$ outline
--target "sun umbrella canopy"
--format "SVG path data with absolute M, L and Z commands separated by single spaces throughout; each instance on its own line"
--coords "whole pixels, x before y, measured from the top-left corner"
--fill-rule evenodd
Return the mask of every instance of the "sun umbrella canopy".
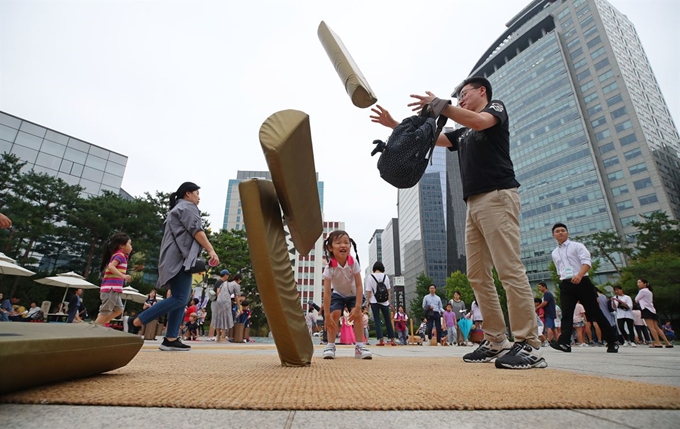
M 31 271 L 13 263 L 0 259 L 0 274 L 4 275 L 25 276 L 31 276 L 35 274 L 35 273 Z
M 139 303 L 144 303 L 148 297 L 146 295 L 142 294 L 136 289 L 130 286 L 123 287 L 123 292 L 121 295 L 121 299 L 128 300 Z
M 81 277 L 76 277 L 69 275 L 68 276 L 60 274 L 56 276 L 46 277 L 41 279 L 35 280 L 36 282 L 50 286 L 63 287 L 68 288 L 72 287 L 86 289 L 97 289 L 100 287 L 87 281 Z
M 65 289 L 64 296 L 61 301 L 65 301 L 68 289 L 72 287 L 78 289 L 99 289 L 99 286 L 93 284 L 87 281 L 81 276 L 73 272 L 66 273 L 60 274 L 56 276 L 47 277 L 40 279 L 34 281 L 49 286 L 64 287 Z
M 0 252 L 0 260 L 11 263 L 15 264 L 16 262 L 15 260 L 5 255 L 4 253 Z

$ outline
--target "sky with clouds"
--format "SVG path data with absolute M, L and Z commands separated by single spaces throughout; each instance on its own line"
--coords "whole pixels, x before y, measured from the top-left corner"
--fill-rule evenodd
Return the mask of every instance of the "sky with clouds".
M 310 115 L 316 167 L 325 186 L 325 219 L 346 222 L 346 228 L 356 241 L 363 256 L 374 230 L 384 228 L 390 218 L 397 217 L 397 190 L 381 180 L 376 167 L 377 157 L 370 158 L 373 139 L 387 139 L 389 130 L 369 121 L 370 110 L 354 108 L 318 39 L 317 27 L 323 19 L 342 39 L 382 104 L 398 119 L 408 116 L 409 94 L 430 91 L 447 98 L 455 86 L 467 76 L 484 51 L 504 32 L 506 23 L 528 4 L 529 0 L 473 0 L 413 2 L 391 1 L 204 1 L 128 1 L 0 0 L 0 110 L 129 156 L 122 188 L 136 196 L 159 190 L 172 192 L 184 181 L 194 181 L 202 187 L 200 209 L 209 213 L 214 228 L 222 225 L 228 180 L 236 177 L 237 170 L 267 170 L 258 138 L 259 127 L 269 115 L 283 109 L 299 109 Z M 609 1 L 634 23 L 677 127 L 680 122 L 680 3 L 676 0 L 613 0 Z

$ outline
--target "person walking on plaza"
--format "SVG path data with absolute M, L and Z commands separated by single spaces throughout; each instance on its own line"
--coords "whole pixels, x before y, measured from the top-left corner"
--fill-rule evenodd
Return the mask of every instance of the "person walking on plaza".
M 650 348 L 662 348 L 663 346 L 660 341 L 661 338 L 666 344 L 666 348 L 673 348 L 673 344 L 669 342 L 663 331 L 659 326 L 657 313 L 653 303 L 653 293 L 648 281 L 643 278 L 638 278 L 637 283 L 639 290 L 635 300 L 639 305 L 641 310 L 641 315 L 647 326 L 653 339 L 653 342 L 650 346 Z
M 75 293 L 70 299 L 68 305 L 68 312 L 67 323 L 82 322 L 78 315 L 79 315 L 79 310 L 82 303 L 82 299 L 83 289 L 78 288 Z
M 623 345 L 628 346 L 636 347 L 634 324 L 634 317 L 632 312 L 633 302 L 629 295 L 625 295 L 621 286 L 618 285 L 614 287 L 615 296 L 612 299 L 612 306 L 616 309 L 618 329 L 625 341 Z
M 446 105 L 441 114 L 460 124 L 461 128 L 440 135 L 436 144 L 458 152 L 464 200 L 467 204 L 465 243 L 467 263 L 467 275 L 484 317 L 484 339 L 477 349 L 463 357 L 465 362 L 489 362 L 494 360 L 497 368 L 517 369 L 544 368 L 547 364 L 541 353 L 532 292 L 520 254 L 520 203 L 518 186 L 510 153 L 508 113 L 503 102 L 492 98 L 492 86 L 486 78 L 476 76 L 465 79 L 453 94 L 458 98 L 458 106 Z M 492 274 L 494 266 L 506 291 L 510 326 L 515 343 L 508 342 L 507 328 Z M 430 91 L 424 95 L 411 95 L 417 100 L 408 105 L 419 111 L 426 105 L 440 106 L 448 101 L 438 99 Z M 371 110 L 377 115 L 371 117 L 372 121 L 393 128 L 399 124 L 379 105 Z
M 542 301 L 538 308 L 544 308 L 544 333 L 548 342 L 549 342 L 557 338 L 555 335 L 555 319 L 557 318 L 556 311 L 556 306 L 554 296 L 549 290 L 545 282 L 539 282 L 538 285 L 539 290 L 543 295 Z
M 392 346 L 396 346 L 394 330 L 392 325 L 392 321 L 390 315 L 390 304 L 391 288 L 389 278 L 384 272 L 385 268 L 381 261 L 376 261 L 373 266 L 373 273 L 367 277 L 365 286 L 366 298 L 370 305 L 372 311 L 376 329 L 376 334 L 378 341 L 377 346 L 385 346 L 380 315 L 382 314 L 386 328 L 388 337 Z M 386 300 L 378 302 L 376 298 L 376 291 L 381 282 L 387 288 Z
M 170 296 L 140 314 L 133 323 L 139 327 L 167 313 L 167 324 L 166 335 L 159 348 L 163 351 L 189 351 L 191 347 L 183 343 L 179 337 L 179 330 L 190 295 L 192 282 L 192 275 L 190 271 L 195 265 L 203 247 L 210 255 L 210 265 L 215 266 L 219 264 L 219 258 L 215 252 L 204 230 L 198 205 L 200 201 L 199 191 L 200 187 L 191 182 L 185 182 L 174 192 L 170 194 L 169 212 L 163 226 L 163 235 L 158 266 L 159 277 L 157 285 L 161 288 L 169 288 Z
M 123 233 L 116 233 L 108 242 L 107 247 L 103 255 L 101 266 L 101 271 L 103 274 L 102 283 L 100 289 L 100 296 L 102 303 L 99 309 L 99 313 L 94 323 L 103 326 L 109 324 L 114 319 L 122 314 L 123 304 L 121 297 L 123 290 L 124 283 L 131 281 L 131 276 L 127 274 L 127 267 L 129 255 L 132 251 L 131 240 L 127 234 Z
M 448 303 L 444 312 L 443 315 L 447 331 L 447 339 L 448 345 L 452 346 L 456 344 L 457 334 L 457 325 L 456 316 L 452 309 L 451 303 Z
M 460 292 L 456 290 L 453 295 L 455 296 L 449 302 L 456 317 L 457 335 L 457 346 L 463 346 L 467 344 L 467 338 L 458 324 L 464 318 L 467 313 L 467 310 L 465 302 L 461 300 Z
M 423 297 L 422 306 L 427 319 L 427 325 L 426 332 L 430 340 L 432 340 L 432 334 L 433 324 L 436 329 L 436 334 L 437 344 L 441 341 L 442 334 L 441 321 L 441 316 L 443 313 L 443 308 L 441 298 L 436 293 L 436 289 L 435 285 L 429 285 L 429 294 Z
M 552 258 L 560 279 L 560 301 L 562 306 L 563 318 L 565 322 L 562 327 L 562 333 L 558 339 L 550 343 L 551 348 L 565 352 L 571 352 L 571 338 L 574 326 L 568 321 L 575 320 L 574 312 L 577 302 L 581 302 L 586 314 L 598 323 L 604 339 L 607 343 L 607 353 L 618 353 L 618 346 L 615 334 L 599 307 L 596 290 L 588 275 L 588 271 L 591 266 L 591 254 L 583 244 L 569 240 L 569 234 L 566 225 L 562 223 L 556 223 L 552 228 L 552 233 L 558 244 L 552 253 Z
M 408 341 L 407 326 L 408 316 L 405 312 L 403 306 L 399 306 L 397 311 L 394 315 L 394 323 L 397 335 L 402 345 L 407 345 Z

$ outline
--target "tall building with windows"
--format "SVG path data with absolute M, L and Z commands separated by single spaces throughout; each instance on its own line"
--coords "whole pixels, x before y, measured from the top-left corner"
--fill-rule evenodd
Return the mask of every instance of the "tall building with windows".
M 226 202 L 222 228 L 228 230 L 234 229 L 239 230 L 245 228 L 241 209 L 241 204 L 238 185 L 241 181 L 249 179 L 256 178 L 271 180 L 271 175 L 269 171 L 242 171 L 238 170 L 236 179 L 230 179 L 228 183 Z M 323 198 L 324 194 L 324 182 L 318 181 L 318 173 L 316 174 L 317 184 L 321 209 L 323 213 L 324 202 Z
M 128 193 L 121 194 L 121 186 L 127 163 L 128 157 L 106 149 L 4 112 L 0 112 L 0 154 L 7 153 L 13 154 L 28 164 L 23 168 L 63 179 L 66 183 L 83 187 L 82 196 L 92 195 L 97 196 L 106 190 L 125 197 Z
M 457 151 L 447 151 L 446 158 L 446 212 L 447 254 L 447 274 L 449 275 L 457 271 L 466 272 L 465 231 L 466 214 L 467 206 L 462 196 L 463 194 L 458 155 Z M 445 127 L 444 132 L 454 131 L 452 127 Z
M 631 222 L 640 219 L 639 215 L 659 211 L 667 212 L 674 219 L 680 218 L 680 139 L 633 23 L 605 0 L 534 0 L 507 23 L 507 29 L 483 55 L 470 73 L 487 77 L 492 82 L 494 98 L 504 101 L 509 114 L 511 152 L 520 186 L 521 206 L 522 257 L 531 283 L 550 278 L 548 268 L 555 243 L 551 235 L 551 225 L 559 221 L 568 224 L 572 238 L 610 229 L 628 237 L 636 232 Z M 614 272 L 611 264 L 603 260 L 600 269 L 601 281 Z M 619 254 L 616 262 L 626 263 Z
M 401 271 L 399 229 L 399 222 L 398 218 L 392 218 L 388 223 L 381 234 L 382 250 L 382 261 L 385 267 L 385 273 L 391 276 L 401 276 Z
M 398 203 L 400 258 L 400 263 L 405 283 L 406 302 L 409 303 L 415 296 L 417 278 L 419 274 L 424 273 L 431 278 L 437 287 L 444 287 L 447 275 L 447 243 L 445 219 L 447 182 L 446 177 L 446 148 L 437 147 L 433 153 L 432 164 L 428 166 L 423 176 L 417 185 L 409 189 L 399 189 L 398 194 Z
M 368 252 L 368 259 L 367 263 L 363 267 L 367 277 L 372 271 L 373 264 L 378 261 L 382 261 L 383 256 L 382 245 L 382 234 L 384 230 L 380 229 L 376 229 L 371 237 L 369 241 Z

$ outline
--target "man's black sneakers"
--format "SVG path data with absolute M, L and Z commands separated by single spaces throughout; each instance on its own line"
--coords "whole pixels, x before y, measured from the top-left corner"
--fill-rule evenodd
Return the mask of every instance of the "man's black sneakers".
M 179 337 L 172 341 L 169 341 L 164 337 L 163 341 L 159 348 L 162 351 L 187 351 L 191 350 L 191 346 L 182 343 Z
M 496 368 L 507 369 L 520 369 L 541 368 L 545 368 L 548 366 L 539 349 L 532 346 L 525 342 L 515 342 L 510 351 L 506 354 L 496 359 L 495 364 Z
M 477 349 L 470 353 L 464 355 L 463 360 L 469 363 L 480 363 L 489 362 L 502 356 L 510 351 L 511 347 L 511 343 L 506 339 L 500 343 L 492 343 L 487 340 L 483 340 L 480 344 Z
M 616 342 L 611 342 L 613 343 L 608 343 L 607 348 L 607 353 L 618 353 L 619 346 L 618 345 Z
M 571 345 L 559 343 L 558 341 L 554 340 L 549 343 L 551 348 L 564 352 L 569 353 L 571 352 Z

